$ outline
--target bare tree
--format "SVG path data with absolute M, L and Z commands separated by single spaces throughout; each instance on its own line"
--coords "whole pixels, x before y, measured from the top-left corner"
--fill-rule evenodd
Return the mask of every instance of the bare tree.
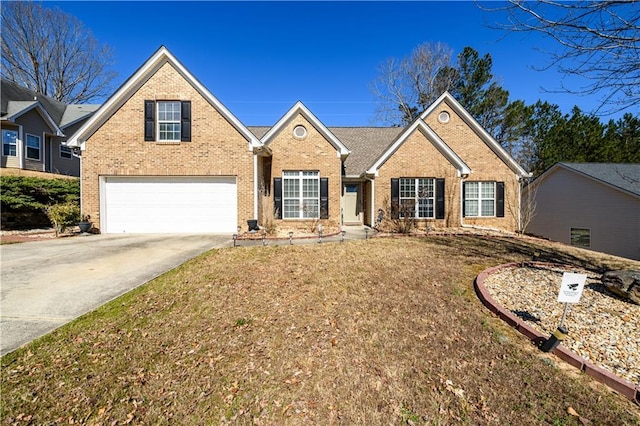
M 450 68 L 452 55 L 452 50 L 446 45 L 442 43 L 431 43 L 427 42 L 416 47 L 409 56 L 399 60 L 392 58 L 381 64 L 378 70 L 378 77 L 371 85 L 372 92 L 378 99 L 377 117 L 380 121 L 395 125 L 401 123 L 406 125 L 441 95 L 445 91 L 451 87 L 451 82 L 444 71 Z
M 617 112 L 640 103 L 640 2 L 633 0 L 572 1 L 544 0 L 537 1 L 509 0 L 505 7 L 489 8 L 479 3 L 482 10 L 506 12 L 506 22 L 498 24 L 497 28 L 510 31 L 540 33 L 555 41 L 559 49 L 548 53 L 551 59 L 547 66 L 537 68 L 543 70 L 557 66 L 560 71 L 566 75 L 583 77 L 586 84 L 574 88 L 561 84 L 560 91 L 582 95 L 600 94 L 601 104 L 597 111 L 605 114 Z
M 99 44 L 88 29 L 76 18 L 58 9 L 49 9 L 36 2 L 11 1 L 3 2 L 1 14 L 2 19 L 1 50 L 2 77 L 9 79 L 34 91 L 66 103 L 84 103 L 103 96 L 110 92 L 110 84 L 116 74 L 107 70 L 112 62 L 112 52 L 108 46 Z

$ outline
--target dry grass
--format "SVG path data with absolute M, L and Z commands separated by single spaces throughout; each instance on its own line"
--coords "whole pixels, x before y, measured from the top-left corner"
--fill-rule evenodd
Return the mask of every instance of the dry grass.
M 6 424 L 84 423 L 89 424 L 367 424 L 638 424 L 640 415 L 636 405 L 582 375 L 564 371 L 534 349 L 530 343 L 489 314 L 473 293 L 472 279 L 484 268 L 504 262 L 551 256 L 598 270 L 625 261 L 585 259 L 584 252 L 569 253 L 506 239 L 466 236 L 367 240 L 340 244 L 241 248 L 213 251 L 196 259 L 38 341 L 2 358 L 2 421 Z

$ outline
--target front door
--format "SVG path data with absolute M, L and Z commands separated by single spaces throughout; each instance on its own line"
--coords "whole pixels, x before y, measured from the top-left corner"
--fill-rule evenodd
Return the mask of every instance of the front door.
M 360 203 L 361 205 L 360 189 L 360 185 L 357 183 L 353 184 L 345 184 L 343 190 L 343 222 L 346 224 L 362 223 Z

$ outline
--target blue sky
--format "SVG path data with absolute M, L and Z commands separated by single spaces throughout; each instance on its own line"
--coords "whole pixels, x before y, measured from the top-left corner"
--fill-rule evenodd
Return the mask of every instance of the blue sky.
M 376 101 L 369 88 L 377 75 L 377 67 L 389 57 L 400 58 L 409 55 L 412 49 L 423 42 L 442 42 L 451 47 L 456 55 L 466 46 L 474 47 L 481 55 L 491 53 L 494 75 L 510 95 L 510 100 L 521 99 L 530 104 L 540 99 L 557 104 L 567 114 L 575 104 L 585 111 L 596 109 L 598 100 L 573 95 L 543 92 L 542 88 L 550 90 L 560 87 L 561 75 L 552 70 L 541 72 L 532 68 L 548 62 L 548 58 L 536 49 L 553 48 L 541 38 L 523 34 L 506 34 L 486 27 L 499 17 L 482 11 L 471 1 L 373 2 L 169 2 L 112 2 L 84 1 L 48 2 L 44 6 L 56 6 L 80 19 L 94 34 L 98 41 L 110 45 L 115 53 L 116 88 L 162 45 L 166 46 L 200 81 L 246 125 L 272 125 L 299 99 L 327 126 L 365 126 L 374 124 Z

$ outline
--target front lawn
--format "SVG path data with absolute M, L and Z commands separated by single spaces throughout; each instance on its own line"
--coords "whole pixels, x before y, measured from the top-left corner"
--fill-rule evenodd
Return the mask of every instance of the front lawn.
M 531 424 L 568 425 L 639 424 L 639 407 L 577 371 L 566 369 L 559 359 L 540 353 L 531 343 L 490 314 L 473 293 L 473 279 L 481 270 L 497 264 L 537 257 L 571 262 L 593 270 L 631 266 L 622 260 L 535 243 L 473 236 L 423 238 L 380 239 L 331 244 L 290 245 L 213 250 L 38 341 L 2 358 L 2 423 L 7 424 L 83 423 L 88 424 L 357 424 L 361 425 L 396 424 Z

